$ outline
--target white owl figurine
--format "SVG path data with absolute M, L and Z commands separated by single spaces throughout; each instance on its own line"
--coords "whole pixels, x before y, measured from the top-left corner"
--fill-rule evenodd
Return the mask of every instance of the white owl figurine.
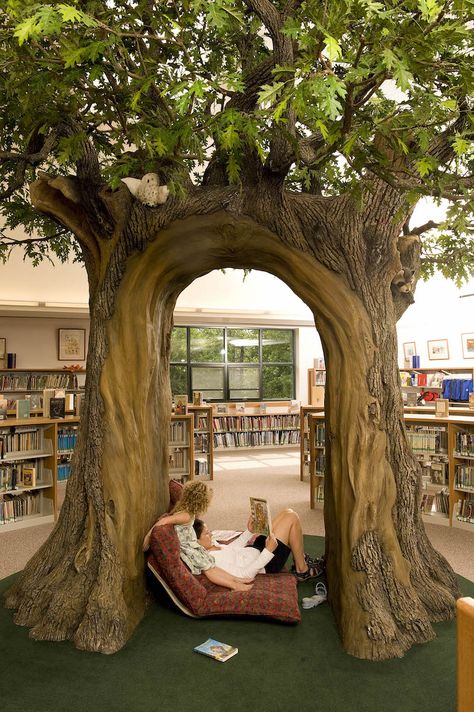
M 150 207 L 154 207 L 165 203 L 169 193 L 169 188 L 165 185 L 160 185 L 158 174 L 152 173 L 148 173 L 143 176 L 141 180 L 131 177 L 121 178 L 122 182 L 124 182 L 132 195 L 143 204 Z

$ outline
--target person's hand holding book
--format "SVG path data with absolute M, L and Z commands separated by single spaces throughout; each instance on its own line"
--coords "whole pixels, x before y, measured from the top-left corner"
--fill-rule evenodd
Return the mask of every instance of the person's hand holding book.
M 266 539 L 265 544 L 265 548 L 271 552 L 275 551 L 278 545 L 278 542 L 276 538 L 273 534 L 270 534 Z

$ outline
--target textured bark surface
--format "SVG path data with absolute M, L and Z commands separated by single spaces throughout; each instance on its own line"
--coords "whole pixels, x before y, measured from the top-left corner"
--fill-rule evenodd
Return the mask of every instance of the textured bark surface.
M 312 309 L 328 364 L 326 404 L 327 436 L 327 475 L 325 485 L 325 519 L 330 601 L 346 651 L 361 658 L 380 659 L 402 655 L 414 643 L 429 640 L 434 634 L 430 622 L 452 617 L 457 590 L 453 571 L 427 540 L 419 512 L 419 481 L 416 462 L 409 450 L 404 431 L 397 364 L 395 323 L 404 306 L 392 293 L 391 281 L 403 266 L 398 244 L 400 199 L 392 189 L 375 184 L 362 209 L 345 197 L 327 198 L 282 192 L 263 180 L 256 190 L 205 186 L 181 201 L 171 199 L 158 209 L 147 209 L 132 200 L 125 189 L 100 196 L 115 227 L 104 239 L 97 235 L 92 218 L 45 180 L 33 186 L 32 195 L 36 205 L 75 230 L 84 248 L 91 287 L 91 335 L 87 367 L 87 393 L 80 439 L 63 509 L 50 539 L 33 558 L 6 599 L 18 623 L 30 626 L 33 638 L 73 640 L 78 647 L 105 652 L 117 651 L 127 640 L 144 611 L 142 536 L 167 503 L 167 446 L 170 406 L 168 365 L 172 315 L 177 296 L 194 279 L 214 269 L 228 267 L 264 269 L 280 278 Z

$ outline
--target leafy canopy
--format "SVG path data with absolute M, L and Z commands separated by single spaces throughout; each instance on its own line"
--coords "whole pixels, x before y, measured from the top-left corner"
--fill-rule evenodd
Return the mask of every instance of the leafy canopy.
M 96 147 L 102 179 L 115 188 L 123 177 L 163 170 L 171 190 L 180 195 L 189 176 L 196 185 L 206 179 L 205 167 L 218 156 L 227 183 L 245 182 L 245 165 L 250 154 L 263 165 L 275 166 L 275 138 L 283 142 L 287 151 L 282 170 L 287 188 L 333 195 L 348 191 L 360 192 L 362 183 L 375 174 L 403 191 L 413 206 L 423 194 L 450 201 L 446 220 L 426 241 L 425 264 L 427 274 L 437 269 L 458 280 L 474 274 L 474 255 L 472 231 L 473 196 L 472 35 L 474 0 L 412 0 L 408 1 L 342 0 L 326 4 L 313 0 L 185 0 L 180 3 L 158 0 L 80 0 L 45 3 L 32 0 L 8 0 L 0 13 L 0 185 L 6 230 L 0 240 L 0 256 L 6 257 L 10 246 L 9 229 L 23 225 L 29 235 L 38 230 L 47 240 L 26 243 L 33 259 L 41 259 L 53 235 L 52 249 L 65 259 L 70 238 L 53 223 L 31 211 L 26 188 L 39 170 L 75 174 L 86 138 Z

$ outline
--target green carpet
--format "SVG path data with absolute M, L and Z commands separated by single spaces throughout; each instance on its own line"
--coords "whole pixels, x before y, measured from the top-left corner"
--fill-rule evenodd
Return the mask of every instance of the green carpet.
M 166 709 L 176 712 L 209 710 L 213 712 L 369 712 L 455 712 L 455 621 L 436 625 L 437 638 L 431 643 L 413 648 L 403 659 L 376 663 L 359 660 L 344 654 L 328 604 L 302 611 L 302 622 L 295 626 L 245 619 L 188 619 L 168 604 L 153 603 L 127 646 L 113 656 L 80 652 L 70 643 L 35 642 L 28 638 L 28 629 L 13 625 L 11 611 L 0 607 L 0 709 L 4 712 L 83 712 L 153 712 Z M 193 652 L 193 647 L 210 637 L 237 646 L 240 652 L 224 664 Z M 307 549 L 311 554 L 322 554 L 323 538 L 305 537 Z M 460 577 L 463 595 L 474 595 L 474 584 Z M 299 597 L 313 594 L 313 584 L 299 585 Z M 8 588 L 14 577 L 0 581 L 0 595 Z

